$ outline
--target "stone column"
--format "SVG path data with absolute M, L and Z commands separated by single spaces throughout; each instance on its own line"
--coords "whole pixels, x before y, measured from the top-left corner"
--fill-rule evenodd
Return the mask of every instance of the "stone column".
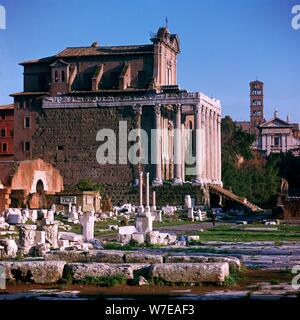
M 209 117 L 210 111 L 207 107 L 205 115 L 205 131 L 206 151 L 205 149 L 206 155 L 206 175 L 207 183 L 210 183 L 211 181 L 210 161 L 210 144 L 211 146 L 210 137 L 210 129 L 209 124 L 210 126 Z
M 219 114 L 217 118 L 217 131 L 218 139 L 217 137 L 218 145 L 218 160 L 217 158 L 218 166 L 218 174 L 217 179 L 219 184 L 222 185 L 222 154 L 221 137 L 221 115 Z
M 152 183 L 155 186 L 160 186 L 163 184 L 162 179 L 162 167 L 161 169 L 162 161 L 161 162 L 162 155 L 161 157 L 162 151 L 162 146 L 161 139 L 162 141 L 161 122 L 161 105 L 157 103 L 154 107 L 155 123 L 155 130 L 156 128 L 155 135 L 155 164 L 156 168 L 155 172 L 156 172 L 155 178 Z
M 84 241 L 88 241 L 94 239 L 94 212 L 87 212 L 82 216 L 81 215 L 80 220 L 82 227 L 82 233 Z
M 202 178 L 204 183 L 207 183 L 206 166 L 206 157 L 207 159 L 206 153 L 207 155 L 206 150 L 207 147 L 206 142 L 206 112 L 205 108 L 203 108 L 201 114 L 201 136 L 202 154 Z
M 19 245 L 22 250 L 25 253 L 23 254 L 28 254 L 30 250 L 35 244 L 35 239 L 36 225 L 29 225 L 24 224 L 22 225 L 18 225 L 19 233 Z
M 142 109 L 142 105 L 138 104 L 136 104 L 132 106 L 132 110 L 135 117 L 136 125 L 137 128 L 136 128 L 139 132 L 139 138 L 138 145 L 139 151 L 138 149 L 137 156 L 140 157 L 141 155 L 141 138 L 140 133 L 141 125 Z M 133 165 L 134 167 L 134 185 L 137 186 L 139 185 L 139 172 L 141 172 L 141 165 L 140 161 L 137 165 Z
M 213 133 L 213 112 L 214 111 L 210 110 L 209 119 L 209 128 L 210 142 L 209 151 L 209 155 L 210 177 L 212 183 L 214 183 L 214 145 L 215 143 Z
M 146 175 L 146 202 L 145 211 L 148 211 L 146 212 L 150 211 L 150 203 L 149 198 L 150 200 L 149 193 L 149 172 L 147 172 Z
M 185 180 L 185 163 L 186 145 L 186 141 L 185 126 L 183 122 L 181 125 L 181 132 L 182 150 L 182 159 L 181 172 L 182 182 L 186 181 Z
M 200 104 L 195 104 L 194 107 L 195 136 L 196 152 L 195 161 L 196 159 L 195 170 L 195 177 L 193 181 L 194 184 L 202 184 L 203 182 L 201 175 L 202 171 L 202 158 L 201 154 L 202 150 L 201 143 L 201 109 L 202 109 Z
M 138 210 L 140 214 L 141 213 L 144 211 L 143 204 L 143 172 L 140 172 L 139 175 L 139 206 Z
M 51 246 L 53 248 L 57 248 L 58 246 L 58 225 L 55 223 L 51 223 L 53 224 L 48 224 L 43 226 L 42 228 L 45 232 L 46 243 L 47 241 Z
M 214 182 L 217 183 L 217 169 L 218 149 L 218 145 L 217 140 L 218 142 L 217 129 L 217 119 L 216 112 L 213 112 L 213 137 L 214 141 L 213 148 L 213 174 Z
M 181 185 L 182 183 L 182 151 L 181 130 L 181 106 L 182 105 L 178 104 L 174 106 L 175 116 L 175 120 L 174 141 L 174 175 L 173 184 L 176 185 Z
M 151 211 L 153 212 L 157 210 L 156 205 L 156 191 L 153 191 L 152 196 L 152 202 Z

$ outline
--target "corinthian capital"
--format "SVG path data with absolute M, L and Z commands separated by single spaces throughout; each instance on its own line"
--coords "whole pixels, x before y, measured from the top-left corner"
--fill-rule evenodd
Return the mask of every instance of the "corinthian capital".
M 202 108 L 201 104 L 197 103 L 199 104 L 195 104 L 193 107 L 194 113 L 199 114 L 197 113 L 201 113 Z
M 175 104 L 174 106 L 173 104 L 173 109 L 175 113 L 181 112 L 181 104 Z
M 136 104 L 132 106 L 132 110 L 135 115 L 142 115 L 142 105 L 140 104 Z

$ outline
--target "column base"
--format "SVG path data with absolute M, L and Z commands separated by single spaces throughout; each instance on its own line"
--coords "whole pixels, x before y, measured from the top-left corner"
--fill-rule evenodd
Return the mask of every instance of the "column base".
M 150 210 L 151 212 L 155 212 L 157 209 L 157 207 L 155 206 L 151 206 Z
M 152 181 L 152 186 L 156 187 L 161 186 L 163 185 L 163 181 L 160 179 L 158 178 L 154 178 L 156 179 Z
M 137 211 L 138 213 L 139 214 L 144 213 L 144 206 L 139 206 Z
M 198 179 L 196 178 L 192 180 L 192 185 L 203 185 L 204 184 L 203 179 Z
M 172 185 L 175 186 L 184 184 L 183 183 L 183 181 L 179 178 L 174 178 L 172 181 Z

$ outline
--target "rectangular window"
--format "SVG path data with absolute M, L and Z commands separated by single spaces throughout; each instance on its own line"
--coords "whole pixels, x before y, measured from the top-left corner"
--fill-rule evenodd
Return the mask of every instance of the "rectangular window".
M 61 151 L 65 148 L 61 145 L 59 145 L 58 147 L 57 145 L 57 150 L 60 151 Z
M 30 151 L 30 146 L 31 148 L 30 143 L 30 141 L 25 141 L 24 144 L 24 151 L 26 152 Z
M 280 146 L 280 137 L 279 136 L 275 136 L 274 139 L 274 145 L 276 146 Z
M 5 137 L 6 135 L 6 129 L 4 128 L 5 129 L 1 129 L 1 137 Z
M 7 143 L 3 143 L 2 146 L 2 152 L 7 152 Z
M 5 120 L 5 113 L 1 113 L 1 119 L 4 120 Z
M 14 135 L 14 130 L 12 128 L 10 131 L 10 136 L 13 137 Z
M 24 121 L 24 128 L 30 128 L 31 126 L 30 116 L 25 116 Z

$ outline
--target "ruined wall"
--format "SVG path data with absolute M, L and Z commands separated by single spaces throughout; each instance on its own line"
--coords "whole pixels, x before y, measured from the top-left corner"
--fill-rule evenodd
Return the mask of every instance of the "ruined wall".
M 284 208 L 284 219 L 289 220 L 300 220 L 300 199 L 289 199 L 291 200 L 286 200 L 283 202 Z
M 33 138 L 33 158 L 39 157 L 55 165 L 63 177 L 65 185 L 74 185 L 83 178 L 88 178 L 100 183 L 124 183 L 133 181 L 133 166 L 129 164 L 111 164 L 99 165 L 96 159 L 96 153 L 98 148 L 103 142 L 96 141 L 97 132 L 101 129 L 108 128 L 112 129 L 117 135 L 117 159 L 118 161 L 119 137 L 119 121 L 127 121 L 128 131 L 135 128 L 135 117 L 133 116 L 131 107 L 118 107 L 102 108 L 69 109 L 45 109 L 39 120 L 39 128 L 36 132 Z

